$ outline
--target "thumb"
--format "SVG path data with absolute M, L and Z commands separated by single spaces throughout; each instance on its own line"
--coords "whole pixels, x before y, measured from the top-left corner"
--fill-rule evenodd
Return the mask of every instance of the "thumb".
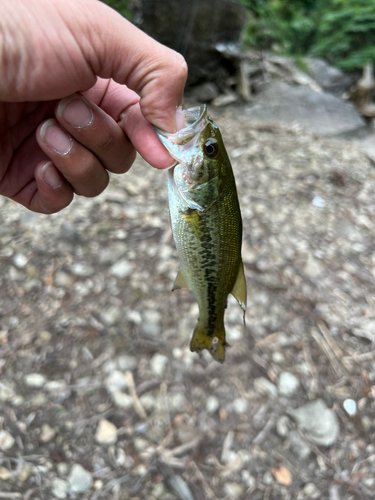
M 176 132 L 175 116 L 176 108 L 182 104 L 182 97 L 187 76 L 187 66 L 183 57 L 176 52 L 157 42 L 101 2 L 96 2 L 96 8 L 97 12 L 90 21 L 93 28 L 89 33 L 91 44 L 84 47 L 86 58 L 97 75 L 106 78 L 111 78 L 121 84 L 125 84 L 140 95 L 140 107 L 145 118 L 154 125 L 168 132 Z M 101 33 L 99 38 L 96 33 Z

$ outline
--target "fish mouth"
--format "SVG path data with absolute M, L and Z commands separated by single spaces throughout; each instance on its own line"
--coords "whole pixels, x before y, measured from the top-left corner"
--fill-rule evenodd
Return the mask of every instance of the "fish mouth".
M 174 133 L 168 133 L 154 126 L 154 129 L 159 139 L 172 157 L 179 163 L 189 163 L 198 153 L 198 143 L 201 133 L 207 125 L 207 108 L 205 104 L 203 105 L 194 107 L 184 110 L 179 109 L 177 112 L 183 120 L 184 127 Z

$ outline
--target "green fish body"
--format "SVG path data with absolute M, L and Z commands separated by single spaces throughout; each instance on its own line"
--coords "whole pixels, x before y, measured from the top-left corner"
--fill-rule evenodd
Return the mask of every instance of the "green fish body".
M 226 343 L 225 339 L 224 316 L 228 294 L 233 294 L 245 313 L 246 307 L 246 284 L 241 256 L 242 228 L 242 221 L 233 171 L 218 128 L 207 115 L 205 106 L 184 110 L 184 116 L 187 126 L 175 134 L 167 134 L 157 129 L 158 136 L 179 164 L 168 171 L 168 193 L 172 230 L 181 265 L 173 289 L 188 288 L 194 292 L 199 308 L 199 318 L 190 345 L 192 352 L 208 349 L 217 361 L 224 362 Z

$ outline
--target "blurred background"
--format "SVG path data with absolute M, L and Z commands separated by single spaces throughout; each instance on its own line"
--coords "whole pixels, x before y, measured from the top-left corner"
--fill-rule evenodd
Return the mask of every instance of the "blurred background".
M 63 212 L 50 216 L 33 213 L 5 198 L 0 198 L 0 498 L 28 500 L 73 499 L 221 500 L 368 499 L 375 498 L 375 172 L 373 76 L 375 25 L 375 3 L 369 0 L 293 1 L 156 0 L 132 1 L 115 0 L 106 2 L 156 39 L 185 54 L 190 68 L 184 106 L 207 103 L 210 115 L 220 127 L 236 178 L 244 226 L 243 257 L 248 289 L 246 328 L 242 325 L 242 313 L 234 299 L 227 304 L 226 327 L 229 347 L 224 365 L 217 364 L 208 353 L 192 354 L 187 346 L 199 312 L 191 291 L 170 291 L 179 266 L 170 228 L 165 171 L 155 171 L 139 157 L 127 175 L 112 176 L 108 189 L 95 199 L 76 198 Z

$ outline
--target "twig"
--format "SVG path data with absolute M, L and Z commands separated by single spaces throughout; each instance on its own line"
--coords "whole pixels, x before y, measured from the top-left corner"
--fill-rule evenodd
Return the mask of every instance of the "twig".
M 228 457 L 230 450 L 231 447 L 233 443 L 234 435 L 234 431 L 230 430 L 227 434 L 224 440 L 222 450 L 221 457 L 220 459 L 222 463 L 226 463 L 228 461 Z
M 217 498 L 215 494 L 205 479 L 204 476 L 201 471 L 197 465 L 194 461 L 189 462 L 189 467 L 193 469 L 195 482 L 197 482 L 201 484 L 202 488 L 204 491 L 204 495 L 207 500 L 217 500 Z
M 134 408 L 137 413 L 139 417 L 145 420 L 147 419 L 147 415 L 145 410 L 142 405 L 137 395 L 133 375 L 131 371 L 126 371 L 125 374 L 126 379 L 128 384 L 130 396 L 132 397 L 133 401 Z
M 344 375 L 342 368 L 329 345 L 325 340 L 323 336 L 321 336 L 313 327 L 311 334 L 314 339 L 320 348 L 327 357 L 337 377 L 340 378 Z
M 352 367 L 350 363 L 349 364 L 346 358 L 344 358 L 344 357 L 342 349 L 338 346 L 337 342 L 333 339 L 328 329 L 323 322 L 317 321 L 317 325 L 320 331 L 323 335 L 327 343 L 328 344 L 335 355 L 340 361 L 344 366 L 346 370 L 351 371 Z
M 170 456 L 177 456 L 182 454 L 189 450 L 197 447 L 201 441 L 202 438 L 199 436 L 186 443 L 176 447 L 174 449 L 170 450 L 165 450 L 164 454 Z
M 22 496 L 20 493 L 12 492 L 0 492 L 0 499 L 15 499 L 22 498 Z
M 306 361 L 309 367 L 312 377 L 312 379 L 308 392 L 309 399 L 313 396 L 318 393 L 319 385 L 319 375 L 317 370 L 313 362 L 312 358 L 308 344 L 303 343 L 303 350 L 305 358 Z
M 254 445 L 258 445 L 262 443 L 266 438 L 274 426 L 275 422 L 273 417 L 271 417 L 267 422 L 263 428 L 258 434 L 252 441 L 253 446 Z

